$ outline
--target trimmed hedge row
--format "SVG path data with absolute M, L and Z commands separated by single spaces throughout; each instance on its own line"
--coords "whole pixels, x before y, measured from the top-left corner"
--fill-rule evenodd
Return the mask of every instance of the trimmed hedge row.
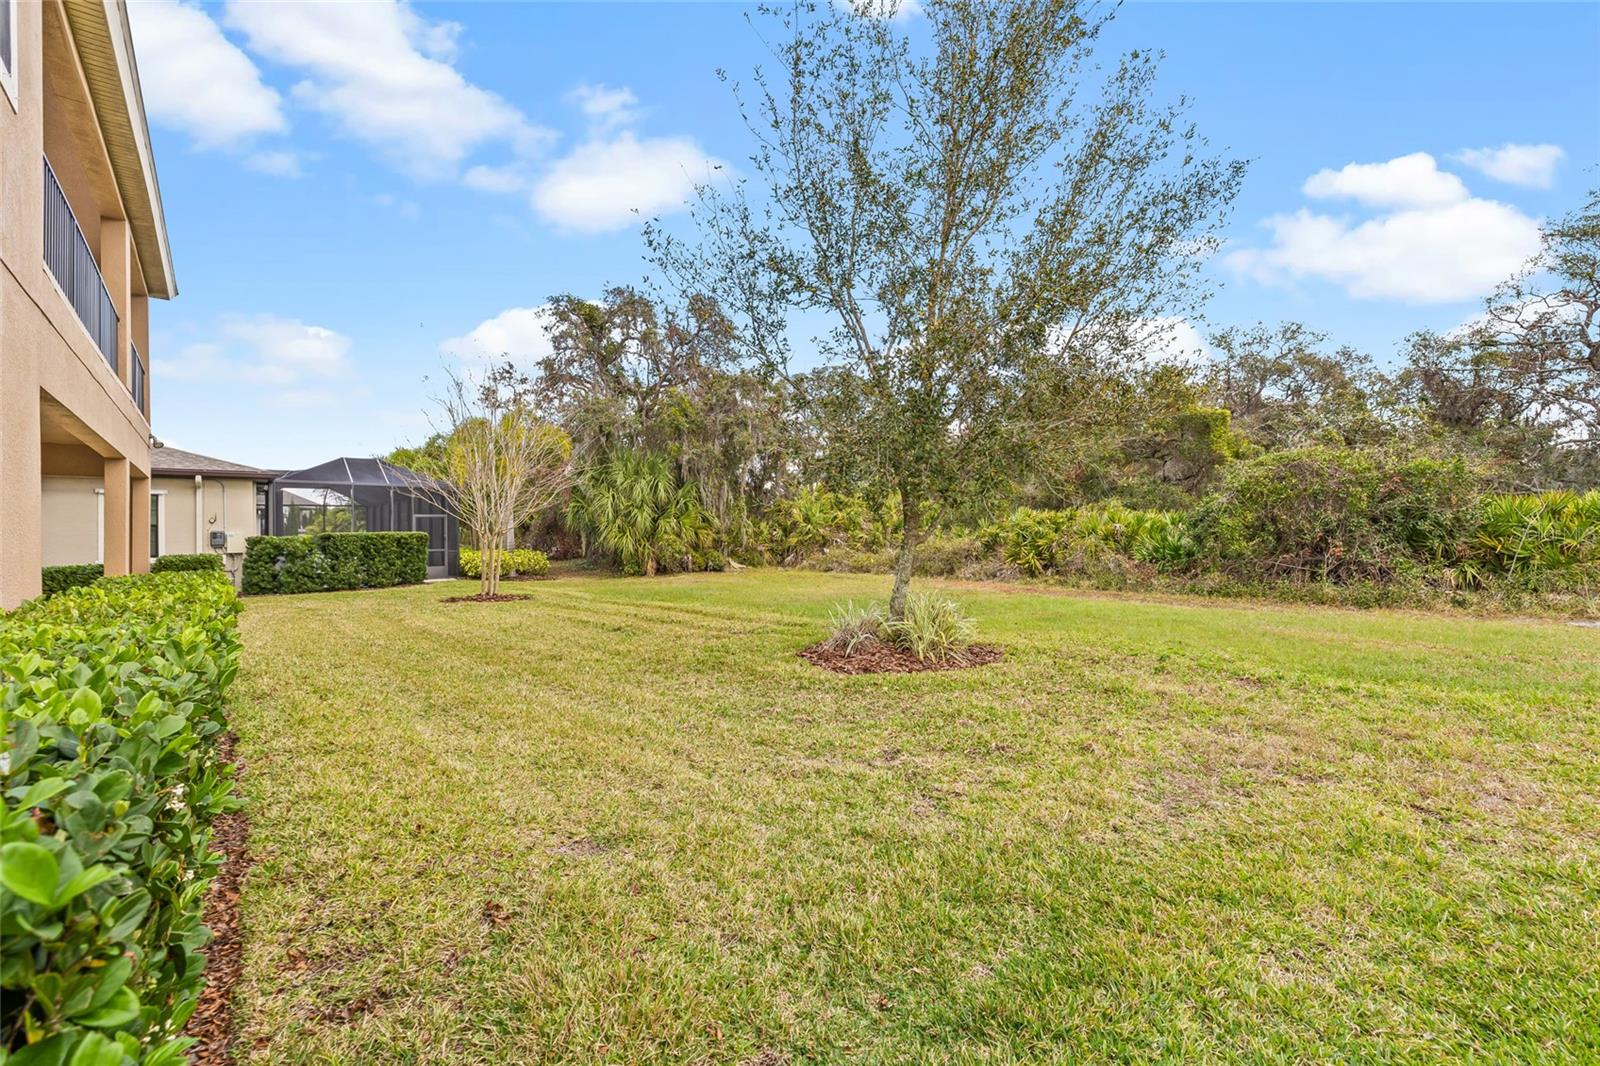
M 501 552 L 499 559 L 499 576 L 517 575 L 538 577 L 548 574 L 550 561 L 546 553 L 537 550 L 523 549 L 509 549 Z M 479 550 L 462 548 L 459 553 L 459 564 L 460 576 L 466 578 L 477 578 L 482 576 L 482 554 Z
M 42 595 L 47 597 L 71 588 L 89 585 L 104 576 L 103 564 L 74 564 L 42 567 Z
M 202 897 L 222 858 L 209 849 L 211 821 L 237 805 L 231 795 L 232 769 L 219 761 L 215 740 L 225 727 L 222 701 L 239 665 L 238 598 L 224 576 L 212 573 L 122 576 L 32 602 L 0 620 L 0 710 L 7 750 L 0 767 L 0 943 L 5 1066 L 69 1063 L 164 1066 L 183 1062 L 192 1040 L 179 1035 L 198 1002 L 209 932 L 202 924 Z
M 224 571 L 223 558 L 214 552 L 164 555 L 153 560 L 150 569 L 151 573 L 208 571 Z
M 287 536 L 256 536 L 248 538 L 243 568 L 243 591 L 247 594 L 281 594 L 393 586 L 424 582 L 427 572 L 428 534 L 421 532 L 356 532 Z

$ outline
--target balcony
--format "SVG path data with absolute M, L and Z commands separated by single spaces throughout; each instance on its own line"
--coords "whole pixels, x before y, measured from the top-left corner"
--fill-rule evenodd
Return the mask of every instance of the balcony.
M 44 205 L 43 209 L 44 257 L 47 266 L 101 353 L 115 373 L 117 369 L 117 340 L 118 314 L 87 241 L 47 158 L 44 162 Z
M 131 364 L 130 369 L 130 391 L 136 407 L 143 413 L 146 406 L 146 397 L 145 399 L 147 371 L 143 358 L 136 345 L 130 345 Z

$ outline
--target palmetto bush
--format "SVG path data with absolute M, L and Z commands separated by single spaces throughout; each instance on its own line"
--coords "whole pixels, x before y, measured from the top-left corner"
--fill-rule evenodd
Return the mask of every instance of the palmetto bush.
M 1494 495 L 1485 499 L 1478 531 L 1455 569 L 1462 584 L 1478 585 L 1487 574 L 1503 575 L 1523 582 L 1564 579 L 1589 574 L 1600 567 L 1600 490 L 1583 493 L 1556 491 L 1547 493 Z
M 1134 560 L 1170 570 L 1191 563 L 1200 553 L 1199 542 L 1184 515 L 1173 512 L 1137 510 L 1113 502 L 1055 511 L 1021 508 L 979 532 L 981 546 L 1029 576 L 1073 572 L 1102 565 L 1113 559 Z
M 666 456 L 634 450 L 619 450 L 582 474 L 572 492 L 565 514 L 569 527 L 589 537 L 604 552 L 617 558 L 626 573 L 653 576 L 660 570 L 689 570 L 708 559 L 716 545 L 715 527 L 702 508 L 694 485 L 681 484 Z

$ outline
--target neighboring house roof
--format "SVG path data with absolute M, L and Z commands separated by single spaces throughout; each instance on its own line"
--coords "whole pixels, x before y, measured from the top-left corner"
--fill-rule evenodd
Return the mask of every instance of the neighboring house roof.
M 167 446 L 162 446 L 152 450 L 151 468 L 153 476 L 162 476 L 231 478 L 257 480 L 273 480 L 280 471 L 265 470 Z
M 121 0 L 64 0 L 64 8 L 136 247 L 147 291 L 152 296 L 169 299 L 177 293 L 167 232 L 125 2 Z

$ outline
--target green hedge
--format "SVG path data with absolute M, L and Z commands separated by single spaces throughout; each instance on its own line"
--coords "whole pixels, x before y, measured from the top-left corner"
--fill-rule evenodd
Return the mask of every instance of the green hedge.
M 217 553 L 206 552 L 201 553 L 164 555 L 159 557 L 152 562 L 150 569 L 153 573 L 204 571 L 224 571 L 223 558 Z
M 324 533 L 296 536 L 250 536 L 243 566 L 243 591 L 247 594 L 275 594 L 380 587 L 423 582 L 427 573 L 428 534 L 420 532 L 373 532 L 365 533 Z
M 501 552 L 499 567 L 501 577 L 512 575 L 538 577 L 548 574 L 550 561 L 546 553 L 537 550 L 523 549 L 512 549 Z M 481 551 L 474 549 L 463 549 L 459 553 L 459 575 L 466 578 L 477 578 L 482 576 Z
M 231 768 L 220 762 L 215 741 L 224 728 L 223 699 L 239 665 L 238 599 L 226 578 L 213 573 L 121 576 L 37 600 L 0 619 L 0 711 L 7 749 L 0 771 L 4 803 L 0 824 L 0 978 L 5 1066 L 47 1063 L 166 1066 L 181 1062 L 192 1041 L 179 1035 L 198 1001 L 208 932 L 201 922 L 203 895 L 222 858 L 210 851 L 210 826 L 215 816 L 234 808 Z
M 68 589 L 88 585 L 104 576 L 103 565 L 97 563 L 50 566 L 42 568 L 42 595 L 50 596 Z

